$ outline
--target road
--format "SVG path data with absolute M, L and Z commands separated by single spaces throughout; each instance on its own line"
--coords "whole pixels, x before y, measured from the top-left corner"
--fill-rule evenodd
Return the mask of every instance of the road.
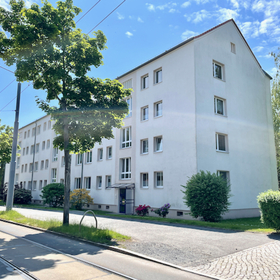
M 53 279 L 57 280 L 64 279 L 70 280 L 89 279 L 111 280 L 124 279 L 132 279 L 175 280 L 180 279 L 205 280 L 210 278 L 177 269 L 139 258 L 118 253 L 85 243 L 44 232 L 24 227 L 3 222 L 0 222 L 0 256 L 20 268 L 29 272 L 34 278 L 29 278 L 18 271 L 14 270 L 4 261 L 0 259 L 0 279 L 10 280 L 23 279 L 35 279 L 48 280 Z

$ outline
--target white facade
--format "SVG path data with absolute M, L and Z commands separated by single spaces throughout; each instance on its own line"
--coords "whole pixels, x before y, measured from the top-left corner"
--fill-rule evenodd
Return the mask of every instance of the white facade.
M 81 187 L 80 181 L 84 182 L 82 187 L 90 187 L 90 193 L 94 200 L 95 208 L 117 212 L 125 210 L 120 204 L 126 191 L 126 202 L 135 197 L 134 205 L 147 204 L 155 208 L 167 203 L 171 204 L 170 217 L 189 217 L 181 214 L 188 212 L 188 208 L 184 205 L 181 185 L 185 185 L 189 177 L 201 170 L 220 173 L 230 180 L 232 196 L 230 210 L 225 217 L 259 216 L 256 198 L 259 193 L 268 189 L 277 189 L 277 177 L 270 97 L 270 78 L 262 69 L 233 20 L 230 20 L 200 35 L 190 39 L 119 77 L 119 81 L 126 87 L 133 87 L 133 92 L 128 102 L 131 107 L 131 112 L 124 120 L 123 130 L 114 130 L 115 139 L 104 140 L 91 151 L 92 155 L 84 153 L 83 166 L 78 155 L 72 155 L 71 180 L 71 189 Z M 16 170 L 16 181 L 20 182 L 28 188 L 32 173 L 28 171 L 34 157 L 30 153 L 31 145 L 39 144 L 39 152 L 35 152 L 34 163 L 38 162 L 38 171 L 33 171 L 33 181 L 36 181 L 36 190 L 33 183 L 32 195 L 34 199 L 40 199 L 40 186 L 55 180 L 59 182 L 64 178 L 63 152 L 59 151 L 56 160 L 52 146 L 42 150 L 43 141 L 52 143 L 54 132 L 48 128 L 49 116 L 43 118 L 20 129 L 21 156 L 19 166 Z M 37 125 L 37 134 L 35 143 L 31 131 Z M 127 185 L 135 187 L 134 193 L 126 189 Z M 126 212 L 130 211 L 132 205 L 126 205 Z M 41 161 L 44 161 L 44 167 L 41 171 Z M 30 138 L 24 135 L 30 131 Z M 46 159 L 50 163 L 46 169 Z M 29 146 L 29 155 L 25 154 Z M 111 188 L 106 188 L 110 181 Z M 47 128 L 43 129 L 46 122 Z

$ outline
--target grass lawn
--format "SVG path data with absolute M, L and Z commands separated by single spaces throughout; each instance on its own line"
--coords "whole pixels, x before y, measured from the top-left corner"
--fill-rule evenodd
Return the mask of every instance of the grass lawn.
M 81 231 L 79 234 L 79 224 L 71 224 L 68 226 L 63 226 L 62 223 L 56 220 L 43 221 L 34 219 L 28 218 L 13 210 L 10 211 L 0 211 L 0 218 L 6 220 L 12 221 L 18 223 L 37 227 L 61 233 L 64 233 L 73 236 L 100 243 L 111 245 L 116 245 L 118 241 L 122 241 L 129 240 L 130 237 L 122 235 L 116 232 L 110 230 L 104 229 L 97 229 L 93 227 L 81 226 Z
M 98 210 L 94 210 L 94 214 L 104 216 L 122 218 L 126 218 L 145 221 L 158 222 L 163 222 L 173 224 L 179 224 L 197 226 L 216 228 L 233 230 L 253 232 L 268 233 L 275 233 L 276 231 L 270 228 L 268 228 L 261 222 L 259 217 L 255 218 L 247 218 L 237 219 L 223 220 L 220 222 L 216 223 L 193 220 L 172 219 L 168 218 L 154 217 L 147 216 L 143 217 L 135 215 L 126 215 L 113 213 L 105 211 Z M 55 208 L 47 207 L 40 205 L 30 204 L 32 205 L 14 205 L 17 207 L 35 209 L 55 210 L 59 211 L 63 211 L 63 208 Z M 3 201 L 0 201 L 0 205 L 4 205 Z M 82 210 L 83 212 L 87 210 Z

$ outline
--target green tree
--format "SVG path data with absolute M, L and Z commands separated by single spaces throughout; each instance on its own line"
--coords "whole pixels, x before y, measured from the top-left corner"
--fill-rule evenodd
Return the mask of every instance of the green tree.
M 277 69 L 277 72 L 273 80 L 272 87 L 271 97 L 272 107 L 273 118 L 274 134 L 275 143 L 276 155 L 277 164 L 278 182 L 278 187 L 280 187 L 280 81 L 279 77 L 280 63 L 280 47 L 279 50 L 278 54 L 272 53 L 273 58 L 274 56 L 275 65 Z
M 104 80 L 88 77 L 87 73 L 91 66 L 98 67 L 103 63 L 100 51 L 106 49 L 106 38 L 101 31 L 94 32 L 94 37 L 84 34 L 75 25 L 74 18 L 82 11 L 75 7 L 72 0 L 58 1 L 56 9 L 45 0 L 41 9 L 37 4 L 33 4 L 30 9 L 25 9 L 23 1 L 10 0 L 11 10 L 9 11 L 0 8 L 0 22 L 2 29 L 10 34 L 9 39 L 4 32 L 0 32 L 0 56 L 7 65 L 17 64 L 15 74 L 19 81 L 33 81 L 34 89 L 43 89 L 47 91 L 46 101 L 39 100 L 37 101 L 41 109 L 50 114 L 55 121 L 54 129 L 57 135 L 54 141 L 54 146 L 64 150 L 65 156 L 65 179 L 63 224 L 69 224 L 70 174 L 70 152 L 85 152 L 92 148 L 96 142 L 101 142 L 102 138 L 113 138 L 112 127 L 120 128 L 124 117 L 128 109 L 123 97 L 130 96 L 130 90 L 125 90 L 118 81 Z M 57 100 L 59 105 L 57 108 L 48 106 L 50 100 Z
M 0 185 L 1 191 L 0 190 L 1 195 L 3 191 L 4 181 L 5 165 L 10 162 L 11 158 L 12 149 L 13 135 L 13 128 L 8 126 L 2 125 L 1 127 L 1 119 L 0 122 Z

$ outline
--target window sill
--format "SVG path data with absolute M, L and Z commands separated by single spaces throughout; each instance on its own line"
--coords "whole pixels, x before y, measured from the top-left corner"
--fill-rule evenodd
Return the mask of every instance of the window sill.
M 163 189 L 163 186 L 156 186 L 155 189 Z
M 84 164 L 88 165 L 93 163 L 92 162 L 87 162 Z
M 146 190 L 150 188 L 147 186 L 143 187 L 142 185 L 141 189 Z
M 223 115 L 218 113 L 213 113 L 217 116 L 219 116 L 227 118 L 227 115 Z
M 143 122 L 146 122 L 150 119 L 145 119 L 147 120 L 141 120 L 141 124 Z
M 162 150 L 158 151 L 154 151 L 154 153 L 162 153 L 164 151 Z
M 141 91 L 147 90 L 149 87 L 145 88 L 141 88 Z
M 156 83 L 153 84 L 156 85 L 163 83 L 161 82 L 163 81 Z
M 154 116 L 155 119 L 158 118 L 162 117 L 164 115 L 159 115 L 161 116 Z
M 228 151 L 224 151 L 216 150 L 216 152 L 220 153 L 229 154 L 229 152 Z
M 112 158 L 107 158 L 107 160 L 112 160 Z
M 122 150 L 131 148 L 133 146 L 128 146 L 130 147 L 121 147 L 120 149 Z
M 150 153 L 146 152 L 148 153 L 142 153 L 139 155 L 145 156 L 143 155 L 148 155 Z
M 225 80 L 223 79 L 221 79 L 217 77 L 213 76 L 213 78 L 216 78 L 214 79 L 219 80 L 225 82 Z

